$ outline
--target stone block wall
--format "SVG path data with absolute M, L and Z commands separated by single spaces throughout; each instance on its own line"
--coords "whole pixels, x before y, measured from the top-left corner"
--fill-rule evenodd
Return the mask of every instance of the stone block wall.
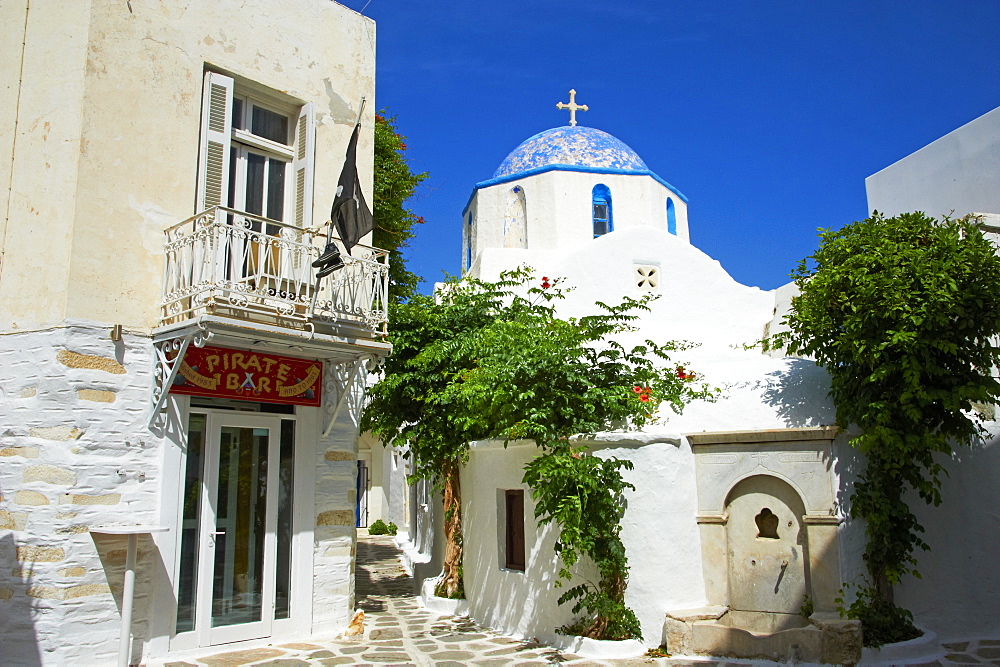
M 87 321 L 66 321 L 61 327 L 0 334 L 0 600 L 0 634 L 4 639 L 4 662 L 83 664 L 113 661 L 117 648 L 126 538 L 91 534 L 91 529 L 104 523 L 156 523 L 161 443 L 145 427 L 150 407 L 153 357 L 149 338 L 127 334 L 119 343 L 109 339 L 109 326 Z M 140 583 L 148 579 L 154 551 L 148 537 L 141 538 L 134 629 L 140 640 L 148 631 L 148 588 Z
M 316 458 L 314 509 L 315 515 L 313 567 L 313 634 L 330 634 L 346 628 L 354 609 L 354 564 L 356 553 L 357 448 L 358 431 L 365 381 L 363 377 L 354 377 L 347 389 L 348 393 L 336 414 L 336 420 L 325 438 L 322 433 L 334 415 L 343 384 L 350 376 L 350 367 L 327 363 L 325 380 L 326 404 L 320 412 Z

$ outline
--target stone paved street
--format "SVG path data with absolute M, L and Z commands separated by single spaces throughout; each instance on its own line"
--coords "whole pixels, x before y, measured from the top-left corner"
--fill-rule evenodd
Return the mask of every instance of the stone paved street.
M 437 667 L 458 667 L 466 665 L 546 665 L 557 664 L 599 666 L 723 664 L 728 665 L 765 665 L 769 662 L 693 661 L 689 659 L 637 658 L 626 660 L 594 660 L 560 652 L 552 647 L 502 636 L 480 626 L 466 617 L 440 617 L 422 608 L 413 593 L 413 582 L 404 569 L 391 537 L 359 535 L 356 575 L 357 607 L 365 610 L 364 635 L 351 638 L 315 638 L 307 642 L 265 644 L 239 649 L 224 646 L 168 661 L 153 661 L 148 664 L 175 667 L 254 665 L 283 666 L 306 665 L 433 665 Z M 1000 664 L 1000 639 L 981 639 L 968 641 L 944 643 L 935 659 L 902 665 Z

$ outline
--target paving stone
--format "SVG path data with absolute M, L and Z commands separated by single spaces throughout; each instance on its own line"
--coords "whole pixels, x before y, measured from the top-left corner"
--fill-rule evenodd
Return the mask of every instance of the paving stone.
M 439 640 L 443 642 L 448 642 L 450 643 L 485 639 L 487 636 L 480 634 L 451 634 L 442 636 Z
M 484 655 L 493 657 L 494 656 L 510 655 L 521 652 L 521 649 L 517 647 L 510 647 L 506 648 L 500 648 L 486 651 Z
M 276 648 L 290 649 L 295 650 L 318 650 L 322 648 L 321 646 L 315 644 L 307 643 L 290 643 L 280 645 Z
M 992 660 L 993 659 L 1000 658 L 1000 647 L 996 648 L 987 648 L 981 647 L 973 652 L 978 657 Z
M 324 658 L 319 661 L 319 664 L 326 666 L 330 666 L 352 664 L 356 664 L 355 659 L 351 657 L 343 656 L 338 657 Z
M 402 630 L 398 628 L 381 628 L 370 631 L 369 635 L 369 640 L 379 640 L 400 639 L 403 637 Z
M 1000 646 L 1000 640 L 990 639 L 983 639 L 978 642 L 980 647 L 985 647 Z
M 229 665 L 243 665 L 279 657 L 285 655 L 285 652 L 277 649 L 267 648 L 241 650 L 208 656 L 200 659 L 202 663 L 211 667 L 223 667 Z
M 401 662 L 406 663 L 411 661 L 409 655 L 397 653 L 387 653 L 383 654 L 366 654 L 361 656 L 363 660 L 369 661 L 375 663 L 381 664 Z
M 404 645 L 402 640 L 392 640 L 388 641 L 384 641 L 374 642 L 370 644 L 377 649 L 386 648 L 400 648 Z
M 317 659 L 324 658 L 335 657 L 335 655 L 332 651 L 328 650 L 322 650 L 312 653 L 307 657 L 310 659 Z
M 283 666 L 290 667 L 294 665 L 300 666 L 303 665 L 310 665 L 311 663 L 305 660 L 289 658 L 284 660 L 285 658 L 256 664 L 262 667 L 278 667 Z
M 942 647 L 949 651 L 956 652 L 965 652 L 969 645 L 969 642 L 955 642 L 951 643 L 942 643 Z
M 466 651 L 447 650 L 432 654 L 430 657 L 439 660 L 467 660 L 475 657 L 474 653 Z
M 196 667 L 198 666 L 192 663 L 175 661 L 176 662 L 171 662 L 165 663 L 163 667 Z
M 945 655 L 945 659 L 954 662 L 962 664 L 978 664 L 982 662 L 980 660 L 971 655 L 962 653 L 950 653 Z
M 355 646 L 351 647 L 347 647 L 340 649 L 340 653 L 347 655 L 352 655 L 364 652 L 364 651 L 368 650 L 368 646 Z

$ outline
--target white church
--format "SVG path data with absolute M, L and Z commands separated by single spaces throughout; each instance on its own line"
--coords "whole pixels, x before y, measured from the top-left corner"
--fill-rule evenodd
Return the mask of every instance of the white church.
M 534 134 L 503 159 L 492 178 L 476 183 L 462 219 L 464 273 L 492 281 L 503 271 L 525 264 L 573 289 L 560 307 L 561 317 L 591 313 L 594 303 L 653 293 L 659 297 L 624 342 L 687 340 L 698 346 L 676 354 L 676 361 L 724 391 L 717 401 L 690 404 L 682 415 L 664 414 L 656 425 L 639 432 L 602 432 L 584 441 L 595 454 L 633 461 L 622 531 L 631 569 L 626 601 L 641 620 L 644 647 L 667 645 L 672 654 L 700 654 L 842 663 L 861 659 L 858 624 L 840 618 L 835 600 L 844 586 L 863 579 L 864 530 L 848 519 L 848 500 L 859 463 L 846 434 L 837 430 L 825 371 L 809 360 L 764 353 L 751 345 L 778 328 L 794 292 L 794 284 L 770 292 L 736 283 L 717 262 L 689 242 L 688 197 L 656 172 L 631 148 L 605 131 L 576 124 L 575 92 L 570 91 L 570 124 Z M 569 605 L 557 605 L 555 531 L 536 527 L 530 489 L 521 483 L 523 466 L 539 452 L 532 442 L 476 441 L 462 473 L 465 600 L 459 607 L 478 621 L 515 636 L 540 638 L 578 650 L 582 648 L 554 632 L 573 619 Z M 956 542 L 967 530 L 997 548 L 996 509 L 985 488 L 952 483 L 968 474 L 965 461 L 954 461 L 942 508 L 917 508 L 933 551 L 919 555 L 923 580 L 907 579 L 898 589 L 898 600 L 913 611 L 927 641 L 995 629 L 1000 595 L 963 596 L 980 576 L 995 584 L 995 575 L 966 569 Z M 383 473 L 379 507 L 404 527 L 400 540 L 418 578 L 438 573 L 441 553 L 440 506 L 422 485 L 409 490 Z M 402 470 L 398 453 L 365 442 L 375 459 Z M 981 459 L 993 443 L 962 456 Z M 985 503 L 994 510 L 986 516 L 975 513 Z M 967 561 L 982 565 L 982 557 L 969 555 Z M 510 537 L 523 529 L 523 543 Z

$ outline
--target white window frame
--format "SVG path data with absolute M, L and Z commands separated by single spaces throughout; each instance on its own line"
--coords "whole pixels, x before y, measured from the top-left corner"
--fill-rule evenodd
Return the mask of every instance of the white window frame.
M 246 159 L 246 153 L 252 150 L 289 163 L 291 168 L 286 168 L 283 209 L 283 222 L 304 228 L 312 225 L 312 199 L 315 157 L 315 107 L 312 103 L 300 104 L 275 92 L 267 91 L 249 82 L 236 81 L 233 77 L 208 70 L 205 75 L 201 129 L 196 213 L 228 203 L 232 148 L 237 147 L 238 159 Z M 289 146 L 253 134 L 248 130 L 232 128 L 233 103 L 236 98 L 243 100 L 243 125 L 249 128 L 253 105 L 289 117 Z M 243 165 L 235 171 L 242 180 L 234 191 L 234 201 L 245 201 L 245 169 Z

